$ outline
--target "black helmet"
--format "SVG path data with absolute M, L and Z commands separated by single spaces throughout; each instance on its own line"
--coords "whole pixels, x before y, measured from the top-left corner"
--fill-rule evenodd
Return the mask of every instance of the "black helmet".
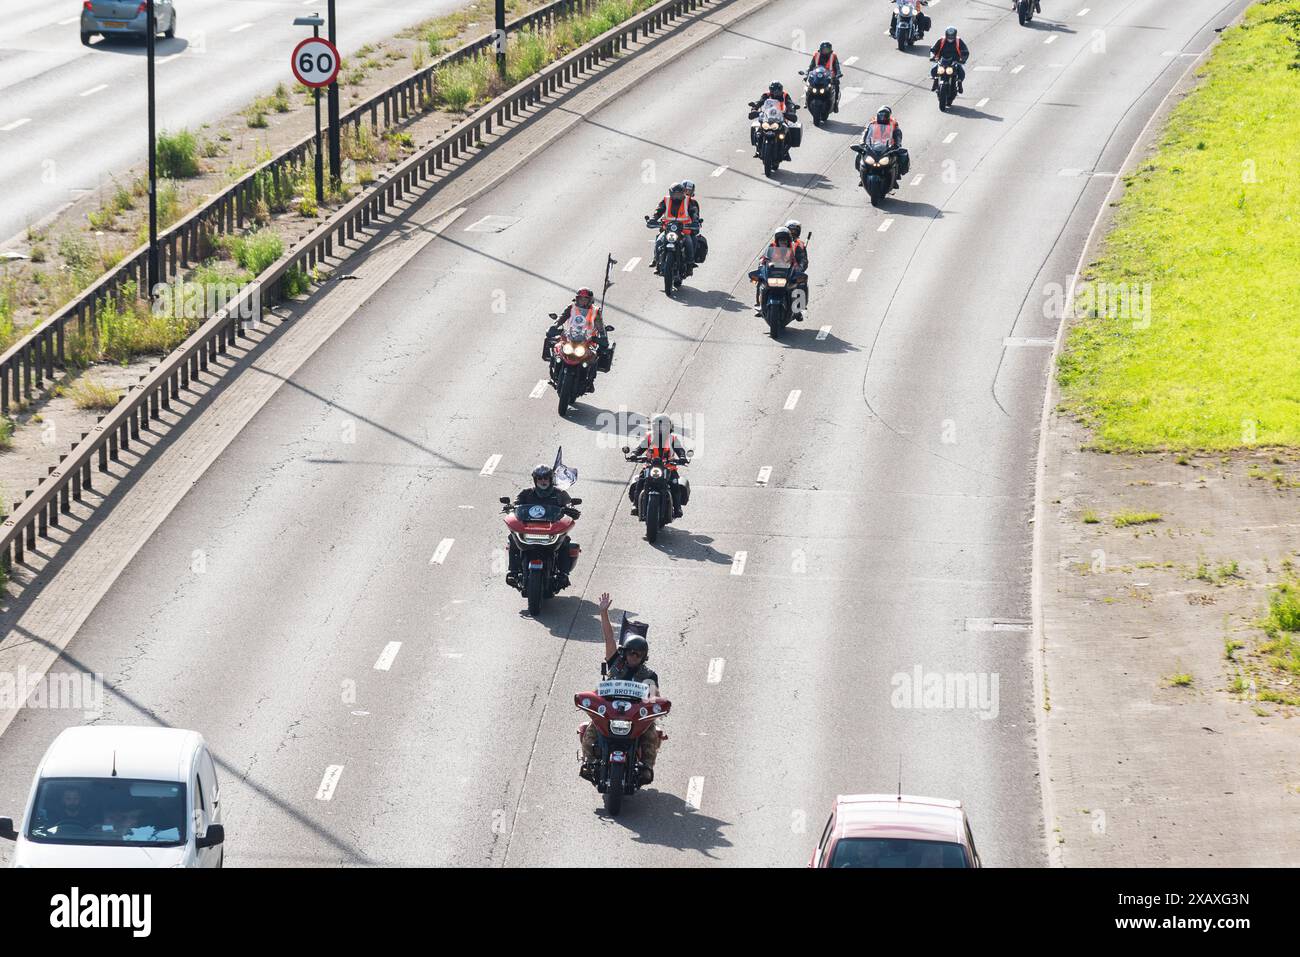
M 624 654 L 635 651 L 641 653 L 642 657 L 642 664 L 648 660 L 648 641 L 644 638 L 637 636 L 629 639 L 624 643 L 623 648 Z
M 770 83 L 768 88 L 769 94 L 775 98 L 780 98 L 784 92 L 783 84 L 779 81 L 775 80 Z
M 885 124 L 890 121 L 892 114 L 891 108 L 887 106 L 882 106 L 878 111 L 876 115 L 876 120 L 878 123 Z
M 824 54 L 825 53 L 829 53 L 833 50 L 831 42 L 827 41 L 823 41 L 819 46 L 819 52 Z
M 680 198 L 685 195 L 685 187 L 683 183 L 679 182 L 675 182 L 670 185 L 669 190 L 670 197 Z
M 789 232 L 793 240 L 797 240 L 801 233 L 801 223 L 797 220 L 791 219 L 785 225 L 785 227 Z
M 958 34 L 957 28 L 954 26 L 948 26 L 945 31 L 945 37 L 950 40 L 956 39 Z
M 548 490 L 554 488 L 554 476 L 552 467 L 544 464 L 539 464 L 532 470 L 531 474 L 535 490 L 537 487 L 537 483 L 544 478 L 548 483 Z
M 594 299 L 594 293 L 590 288 L 584 287 L 578 290 L 574 298 L 574 302 L 580 307 L 585 308 L 591 305 Z M 585 304 L 583 301 L 585 298 Z

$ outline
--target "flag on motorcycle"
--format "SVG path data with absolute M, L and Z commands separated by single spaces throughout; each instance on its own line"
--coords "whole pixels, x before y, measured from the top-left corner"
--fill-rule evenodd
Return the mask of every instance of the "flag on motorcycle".
M 562 446 L 557 451 L 557 455 L 553 468 L 555 484 L 557 488 L 565 489 L 575 484 L 578 479 L 578 470 L 564 465 L 562 461 Z
M 648 622 L 637 622 L 628 620 L 626 611 L 624 611 L 620 627 L 620 631 L 617 644 L 621 647 L 629 636 L 636 636 L 644 639 L 648 639 Z

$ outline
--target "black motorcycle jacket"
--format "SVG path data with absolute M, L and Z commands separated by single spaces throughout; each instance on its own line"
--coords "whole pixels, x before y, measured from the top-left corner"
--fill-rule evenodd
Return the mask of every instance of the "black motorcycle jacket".
M 954 41 L 949 41 L 945 36 L 936 41 L 931 50 L 931 56 L 939 60 L 943 60 L 945 53 L 964 64 L 971 54 L 968 45 L 959 37 Z
M 553 487 L 544 493 L 534 487 L 521 490 L 516 497 L 515 506 L 537 504 L 555 507 L 568 507 L 571 503 L 571 498 L 566 491 Z

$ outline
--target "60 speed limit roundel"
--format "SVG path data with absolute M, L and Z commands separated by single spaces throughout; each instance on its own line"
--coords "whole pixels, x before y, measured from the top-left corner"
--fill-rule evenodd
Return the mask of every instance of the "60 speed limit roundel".
M 338 74 L 340 61 L 337 49 L 328 40 L 314 37 L 303 40 L 295 47 L 291 59 L 291 64 L 294 75 L 300 82 L 309 87 L 323 87 L 333 82 Z

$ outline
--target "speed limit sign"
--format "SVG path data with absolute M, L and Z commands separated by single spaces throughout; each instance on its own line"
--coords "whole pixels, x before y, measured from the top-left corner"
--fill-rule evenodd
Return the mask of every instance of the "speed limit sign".
M 290 61 L 294 75 L 304 85 L 310 87 L 324 87 L 334 82 L 339 70 L 340 59 L 336 48 L 327 40 L 317 37 L 302 40 L 295 48 Z

